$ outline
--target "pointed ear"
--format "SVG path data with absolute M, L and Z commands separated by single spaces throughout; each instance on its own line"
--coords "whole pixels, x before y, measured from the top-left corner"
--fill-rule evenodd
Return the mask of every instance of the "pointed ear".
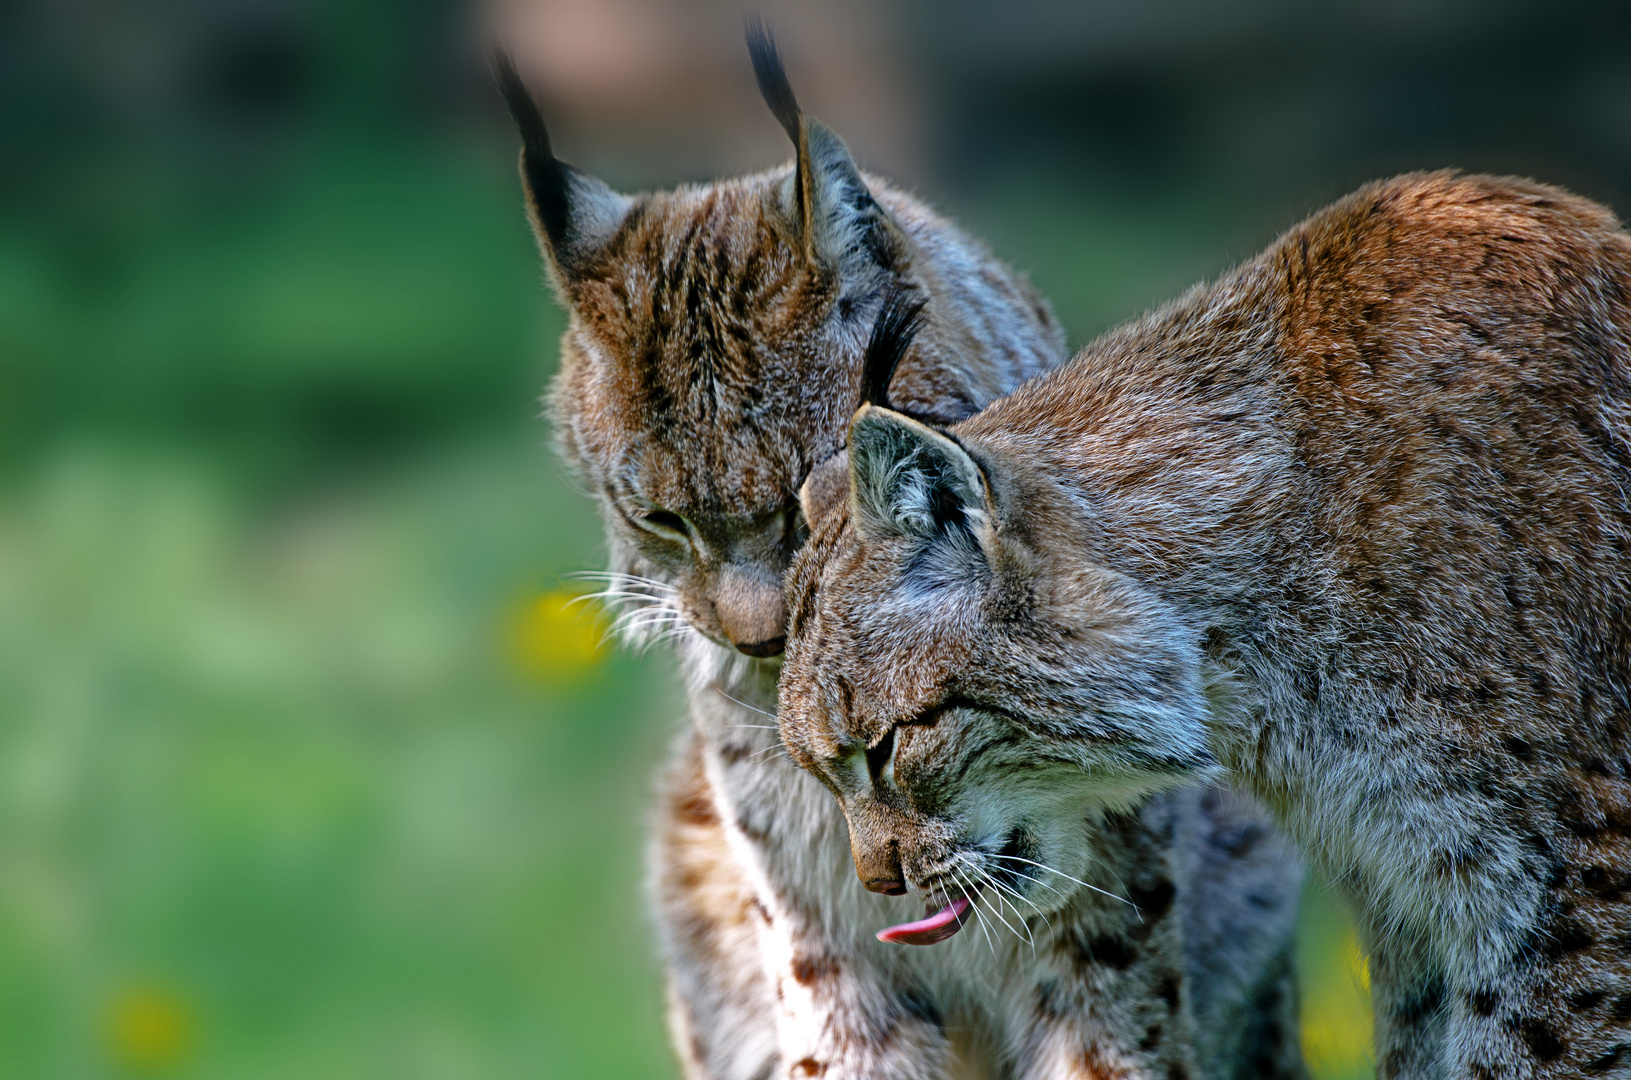
M 994 539 L 995 519 L 986 476 L 981 468 L 953 438 L 902 414 L 865 404 L 852 419 L 848 442 L 853 520 L 864 535 L 879 538 L 889 536 L 970 540 L 988 552 Z
M 523 141 L 520 169 L 529 218 L 540 245 L 562 276 L 570 281 L 576 268 L 613 236 L 632 206 L 632 200 L 616 192 L 600 180 L 555 158 L 541 111 L 522 80 L 509 54 L 501 49 L 493 54 L 493 74 Z
M 844 281 L 871 268 L 893 269 L 905 252 L 905 240 L 872 195 L 845 143 L 831 129 L 800 111 L 774 41 L 761 20 L 747 22 L 747 40 L 759 88 L 767 104 L 798 150 L 796 167 L 783 194 L 784 209 L 798 228 L 807 259 L 836 269 Z

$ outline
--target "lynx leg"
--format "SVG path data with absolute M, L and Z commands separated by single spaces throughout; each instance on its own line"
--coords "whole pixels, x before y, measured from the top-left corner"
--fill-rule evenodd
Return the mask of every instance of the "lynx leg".
M 1009 1029 L 1023 1040 L 1016 1055 L 1016 1077 L 1052 1080 L 1150 1077 L 1183 1080 L 1200 1075 L 1192 1011 L 1195 986 L 1186 976 L 1182 947 L 1184 935 L 1175 879 L 1186 863 L 1175 852 L 1179 822 L 1192 802 L 1159 795 L 1131 814 L 1106 813 L 1103 818 L 1104 847 L 1099 868 L 1107 884 L 1124 891 L 1131 903 L 1087 909 L 1074 922 L 1050 925 L 1028 968 L 1029 992 L 1018 994 L 1010 1008 Z M 1034 934 L 1042 927 L 1033 919 L 1029 926 Z
M 1177 967 L 1154 959 L 1134 960 L 1125 972 L 1115 970 L 1126 958 L 1126 944 L 1106 935 L 1088 939 L 1068 934 L 1057 959 L 1074 952 L 1069 971 L 1038 971 L 1029 991 L 1018 996 L 1011 1009 L 1010 1029 L 1020 1035 L 1013 1076 L 1026 1080 L 1109 1080 L 1113 1078 L 1186 1078 L 1199 1074 L 1181 999 L 1182 976 Z M 1100 968 L 1083 980 L 1082 967 Z
M 1183 921 L 1185 982 L 1193 989 L 1188 1004 L 1201 1076 L 1233 1080 L 1300 1080 L 1306 1075 L 1302 1057 L 1294 952 L 1296 923 L 1303 871 L 1299 855 L 1256 802 L 1223 786 L 1178 792 L 1175 846 L 1177 898 Z
M 1376 1077 L 1380 1080 L 1435 1080 L 1445 1076 L 1444 1037 L 1447 1027 L 1446 977 L 1423 943 L 1400 934 L 1387 935 L 1372 931 L 1367 934 L 1375 1028 Z
M 652 881 L 660 933 L 666 949 L 669 1030 L 687 1080 L 761 1080 L 772 1075 L 777 1058 L 775 1002 L 760 953 L 754 898 L 731 851 L 702 768 L 696 734 L 689 727 L 681 739 L 661 795 L 651 858 Z
M 1299 1000 L 1293 946 L 1287 945 L 1269 976 L 1260 982 L 1248 1003 L 1246 1026 L 1233 1059 L 1235 1080 L 1306 1080 L 1307 1072 L 1301 1046 Z
M 797 916 L 765 906 L 759 909 L 760 948 L 775 991 L 776 1018 L 781 1057 L 775 1076 L 792 1080 L 818 1076 L 830 1080 L 946 1080 L 954 1062 L 939 1008 L 927 997 L 891 983 L 882 972 L 874 972 L 852 953 L 840 956 L 825 949 L 814 935 L 801 933 Z

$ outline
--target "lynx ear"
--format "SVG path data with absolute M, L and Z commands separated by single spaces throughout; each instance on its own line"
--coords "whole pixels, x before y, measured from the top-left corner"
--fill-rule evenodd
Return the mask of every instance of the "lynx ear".
M 951 539 L 988 551 L 994 536 L 995 519 L 989 494 L 989 485 L 983 470 L 953 438 L 905 415 L 871 405 L 863 405 L 852 421 L 848 441 L 851 482 L 852 515 L 857 528 L 868 537 L 916 537 L 928 540 Z
M 495 79 L 524 142 L 519 163 L 529 219 L 541 246 L 564 278 L 571 279 L 575 268 L 613 236 L 632 205 L 631 199 L 618 193 L 598 179 L 555 158 L 541 111 L 506 51 L 497 50 L 492 61 Z
M 763 22 L 750 18 L 745 32 L 758 84 L 765 101 L 797 147 L 797 165 L 784 193 L 784 206 L 799 230 L 807 259 L 838 269 L 842 280 L 873 267 L 892 269 L 904 251 L 904 240 L 873 197 L 846 145 L 831 129 L 800 111 L 775 44 Z

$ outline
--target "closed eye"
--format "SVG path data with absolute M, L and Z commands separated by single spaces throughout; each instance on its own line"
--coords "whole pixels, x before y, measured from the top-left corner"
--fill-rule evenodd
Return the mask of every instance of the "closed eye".
M 891 759 L 895 751 L 897 734 L 902 728 L 932 728 L 949 708 L 968 707 L 959 703 L 948 702 L 937 705 L 913 717 L 898 721 L 890 726 L 880 738 L 865 750 L 868 769 L 875 785 L 883 779 L 892 779 Z
M 690 529 L 686 520 L 679 515 L 665 510 L 653 510 L 642 515 L 641 520 L 643 524 L 657 531 L 676 534 L 682 537 L 689 537 Z
M 868 769 L 874 784 L 880 783 L 894 750 L 896 728 L 892 725 L 878 741 L 865 750 Z

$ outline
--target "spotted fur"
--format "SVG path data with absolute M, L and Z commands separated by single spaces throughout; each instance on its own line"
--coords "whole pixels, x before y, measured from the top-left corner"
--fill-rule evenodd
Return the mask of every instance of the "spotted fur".
M 1631 240 L 1603 207 L 1535 182 L 1435 172 L 1374 184 L 1314 215 L 1238 270 L 1089 345 L 1069 364 L 945 430 L 867 406 L 850 428 L 853 497 L 820 520 L 788 580 L 793 617 L 780 697 L 783 735 L 794 756 L 840 795 L 863 861 L 939 895 L 941 871 L 1022 822 L 1043 838 L 1095 807 L 1226 771 L 1264 803 L 1357 909 L 1371 954 L 1380 1077 L 1585 1077 L 1631 1072 Z M 866 765 L 892 739 L 887 777 Z M 1044 843 L 1042 862 L 1067 859 L 1067 849 Z
M 668 965 L 671 1030 L 689 1078 L 839 1077 L 908 1080 L 963 1076 L 1054 1076 L 1181 1075 L 1192 1072 L 1191 1001 L 1233 1050 L 1250 1016 L 1294 1016 L 1294 987 L 1284 966 L 1300 873 L 1274 839 L 1232 855 L 1212 839 L 1230 820 L 1257 820 L 1255 807 L 1166 802 L 1118 817 L 1105 890 L 1136 882 L 1162 903 L 1141 909 L 1101 896 L 1060 920 L 1058 941 L 1015 912 L 943 950 L 906 950 L 874 941 L 873 931 L 910 917 L 900 901 L 865 892 L 852 878 L 844 820 L 819 786 L 781 753 L 775 728 L 775 686 L 785 619 L 779 580 L 805 533 L 798 492 L 819 498 L 824 478 L 843 480 L 845 424 L 861 396 L 886 394 L 890 404 L 943 423 L 961 418 L 1064 358 L 1063 336 L 1045 301 L 1020 277 L 923 204 L 858 169 L 833 133 L 798 111 L 772 52 L 759 43 L 760 78 L 799 149 L 793 165 L 737 180 L 627 197 L 559 161 L 518 76 L 501 62 L 499 73 L 523 133 L 522 173 L 531 217 L 570 319 L 549 407 L 564 455 L 601 504 L 611 548 L 610 602 L 628 605 L 621 626 L 631 640 L 669 639 L 678 649 L 689 686 L 691 723 L 679 741 L 654 822 L 653 889 Z M 862 355 L 877 314 L 891 298 L 901 313 L 921 311 L 920 334 L 889 373 L 866 373 Z M 1200 986 L 1186 975 L 1178 925 L 1204 909 L 1219 953 L 1238 960 Z M 1269 1026 L 1274 1056 L 1296 1077 L 1295 1028 Z M 1054 980 L 1036 979 L 1029 938 L 1059 958 Z M 1048 1002 L 1046 1022 L 1013 1000 Z M 1272 911 L 1246 903 L 1247 894 L 1269 899 Z

